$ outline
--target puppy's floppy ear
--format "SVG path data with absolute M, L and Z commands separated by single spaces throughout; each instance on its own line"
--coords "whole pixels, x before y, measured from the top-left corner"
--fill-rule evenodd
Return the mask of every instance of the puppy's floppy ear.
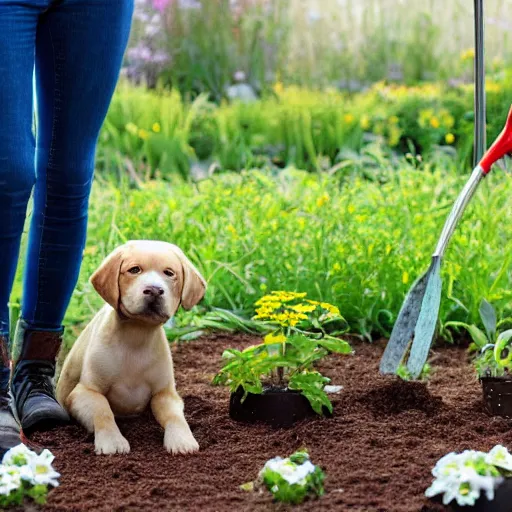
M 185 310 L 189 310 L 198 303 L 204 297 L 207 285 L 205 280 L 196 268 L 186 256 L 180 248 L 175 245 L 171 244 L 173 252 L 176 254 L 181 261 L 184 273 L 184 281 L 181 299 L 181 305 Z
M 92 274 L 90 281 L 94 288 L 103 299 L 115 309 L 117 310 L 119 306 L 119 278 L 120 270 L 123 259 L 123 245 L 114 250 L 111 254 L 106 257 L 98 269 Z

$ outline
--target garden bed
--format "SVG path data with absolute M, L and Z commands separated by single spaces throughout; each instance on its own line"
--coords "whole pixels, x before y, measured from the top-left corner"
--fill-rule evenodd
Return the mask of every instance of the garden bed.
M 247 336 L 214 335 L 173 347 L 177 386 L 184 399 L 187 418 L 202 450 L 197 455 L 172 457 L 162 447 L 163 433 L 150 416 L 119 422 L 122 431 L 131 444 L 131 454 L 107 457 L 94 455 L 92 438 L 76 425 L 53 432 L 36 434 L 33 440 L 51 449 L 56 456 L 55 467 L 62 474 L 60 487 L 50 492 L 47 510 L 59 511 L 72 510 L 116 511 L 155 510 L 219 511 L 240 510 L 273 510 L 271 495 L 241 491 L 239 485 L 254 479 L 266 460 L 277 455 L 286 456 L 304 445 L 309 450 L 312 461 L 326 469 L 326 493 L 314 506 L 315 510 L 352 510 L 370 512 L 431 512 L 446 509 L 429 505 L 423 494 L 431 482 L 430 470 L 439 458 L 450 451 L 461 451 L 468 448 L 487 450 L 500 443 L 510 446 L 512 442 L 512 422 L 501 418 L 491 418 L 484 413 L 481 388 L 463 350 L 459 348 L 437 349 L 431 358 L 435 371 L 427 385 L 401 382 L 378 374 L 378 365 L 384 344 L 355 344 L 356 356 L 331 356 L 319 367 L 324 374 L 332 378 L 332 384 L 344 386 L 340 394 L 332 395 L 334 414 L 333 419 L 313 418 L 286 430 L 236 423 L 228 417 L 229 390 L 210 386 L 211 379 L 220 366 L 222 350 L 229 347 L 242 348 L 258 340 Z M 296 509 L 308 510 L 312 505 L 306 503 Z

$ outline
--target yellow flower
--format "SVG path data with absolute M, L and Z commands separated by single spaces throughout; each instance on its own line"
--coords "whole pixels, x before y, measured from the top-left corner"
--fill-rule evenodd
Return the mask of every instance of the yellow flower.
M 407 284 L 409 281 L 409 275 L 407 271 L 404 271 L 402 276 L 402 280 L 403 284 Z
M 369 118 L 366 114 L 362 116 L 360 120 L 360 125 L 363 130 L 367 130 L 370 126 L 370 120 Z
M 474 59 L 475 55 L 475 51 L 474 48 L 469 48 L 462 52 L 460 57 L 462 61 L 465 61 Z
M 339 308 L 330 304 L 325 302 L 321 302 L 319 306 L 326 310 L 331 314 L 334 315 L 340 315 L 340 313 Z
M 234 236 L 238 235 L 237 234 L 237 231 L 235 227 L 231 224 L 229 224 L 226 229 L 227 229 L 228 233 L 229 232 Z
M 385 250 L 385 254 L 388 255 L 390 254 L 392 248 L 390 244 L 387 244 Z
M 284 89 L 283 83 L 279 81 L 275 83 L 273 87 L 274 92 L 278 95 L 280 95 L 283 93 Z
M 286 342 L 286 336 L 279 331 L 277 331 L 277 334 L 271 333 L 267 334 L 264 338 L 264 344 L 269 344 L 282 343 Z
M 156 122 L 152 125 L 152 129 L 155 133 L 159 133 L 161 131 L 161 127 L 159 123 L 157 122 Z
M 303 313 L 308 313 L 313 311 L 317 308 L 316 307 L 315 305 L 298 304 L 296 305 L 288 306 L 288 308 L 296 312 Z
M 355 120 L 354 116 L 350 113 L 348 113 L 344 115 L 344 122 L 348 124 L 350 124 Z
M 455 136 L 451 133 L 447 133 L 445 137 L 445 140 L 447 144 L 453 144 L 454 140 L 455 140 Z
M 308 294 L 305 292 L 300 292 L 276 291 L 272 291 L 270 295 L 265 296 L 260 299 L 260 301 L 273 301 L 278 300 L 282 302 L 287 302 L 296 299 L 303 298 Z
M 321 207 L 330 200 L 330 197 L 328 193 L 326 191 L 324 194 L 317 199 L 316 203 L 318 207 Z
M 489 80 L 488 81 L 487 79 L 485 89 L 486 87 L 486 92 L 493 92 L 498 93 L 501 91 L 501 87 L 497 82 Z
M 356 210 L 354 206 L 353 205 L 349 205 L 347 209 L 347 210 L 349 214 L 353 214 L 355 211 Z
M 145 130 L 143 129 L 139 129 L 138 131 L 138 135 L 141 139 L 146 140 L 149 138 L 149 133 Z
M 337 262 L 335 262 L 332 268 L 333 271 L 336 272 L 340 271 L 341 269 L 341 265 Z
M 439 128 L 440 124 L 439 119 L 435 116 L 430 119 L 430 125 L 435 129 Z

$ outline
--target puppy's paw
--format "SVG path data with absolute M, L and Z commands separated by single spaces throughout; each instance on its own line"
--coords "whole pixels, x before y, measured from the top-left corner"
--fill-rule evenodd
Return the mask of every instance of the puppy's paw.
M 130 453 L 130 446 L 127 440 L 122 435 L 120 432 L 116 432 L 105 430 L 95 432 L 95 450 L 98 455 L 103 454 Z
M 199 450 L 199 446 L 188 426 L 189 425 L 179 426 L 172 425 L 174 426 L 169 426 L 165 429 L 164 440 L 164 446 L 169 453 L 176 454 L 190 454 Z

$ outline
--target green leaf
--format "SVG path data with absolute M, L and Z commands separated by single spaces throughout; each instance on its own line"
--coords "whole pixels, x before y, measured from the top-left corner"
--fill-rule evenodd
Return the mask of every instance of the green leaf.
M 497 323 L 496 312 L 494 308 L 490 303 L 483 299 L 481 302 L 479 310 L 480 316 L 484 325 L 489 340 L 494 341 L 496 333 L 496 327 Z
M 323 338 L 318 340 L 317 343 L 331 352 L 342 354 L 347 354 L 352 353 L 352 349 L 350 345 L 347 341 L 336 338 L 332 338 Z
M 468 331 L 472 339 L 478 348 L 483 348 L 487 344 L 491 342 L 487 337 L 485 333 L 475 325 L 471 324 L 467 324 L 463 322 L 450 321 L 452 322 L 446 322 L 445 327 L 462 327 Z
M 242 356 L 242 352 L 238 350 L 234 349 L 226 349 L 222 354 L 222 358 L 226 359 L 239 358 Z
M 317 414 L 322 415 L 324 405 L 332 414 L 332 404 L 324 390 L 324 386 L 331 380 L 328 378 L 323 376 L 318 372 L 303 372 L 292 375 L 289 384 L 289 389 L 299 390 L 309 401 L 313 409 Z

